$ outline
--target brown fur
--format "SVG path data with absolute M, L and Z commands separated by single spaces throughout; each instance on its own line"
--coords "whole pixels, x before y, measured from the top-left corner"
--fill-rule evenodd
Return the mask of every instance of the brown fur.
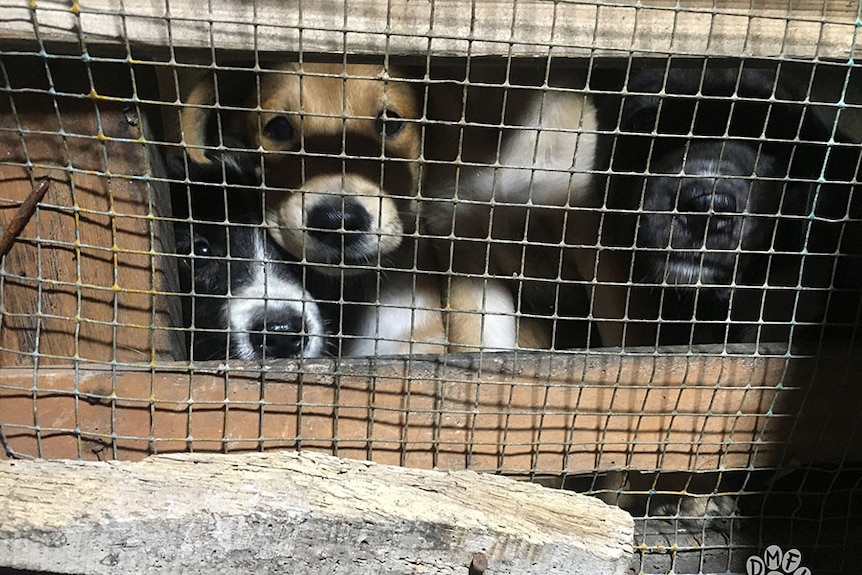
M 444 340 L 437 282 L 423 280 L 415 284 L 422 292 L 415 300 L 398 291 L 400 287 L 413 290 L 414 284 L 399 277 L 410 275 L 396 270 L 413 267 L 414 246 L 402 238 L 415 230 L 416 208 L 415 198 L 419 187 L 420 126 L 421 111 L 414 88 L 407 82 L 388 78 L 382 67 L 373 65 L 314 63 L 290 63 L 260 74 L 259 90 L 250 90 L 252 96 L 244 105 L 253 111 L 236 114 L 224 130 L 264 153 L 264 182 L 267 188 L 265 222 L 274 240 L 299 260 L 318 265 L 317 270 L 344 282 L 352 274 L 367 274 L 380 264 L 388 268 L 380 283 L 379 306 L 364 306 L 373 315 L 359 320 L 361 326 L 387 325 L 388 344 L 377 346 L 389 353 L 406 352 L 415 348 L 424 351 L 440 351 Z M 214 90 L 211 82 L 199 82 L 190 93 L 182 117 L 182 127 L 191 160 L 201 163 L 209 161 L 203 152 L 210 112 L 204 107 L 214 102 Z M 323 207 L 347 210 L 347 201 L 362 210 L 368 222 L 362 229 L 345 231 L 347 224 L 342 219 L 342 228 L 326 229 L 310 218 Z M 403 119 L 401 130 L 382 138 L 379 118 L 385 109 L 387 117 Z M 291 138 L 276 138 L 268 127 L 275 120 L 290 125 Z M 430 308 L 414 314 L 408 309 L 412 300 Z M 355 334 L 373 340 L 377 332 Z M 321 241 L 321 229 L 330 234 L 328 241 Z M 369 346 L 355 345 L 358 350 Z
M 420 151 L 420 129 L 417 123 L 408 121 L 400 133 L 382 143 L 375 119 L 383 109 L 391 110 L 407 120 L 418 119 L 420 112 L 414 92 L 408 83 L 383 80 L 383 69 L 370 65 L 304 64 L 302 68 L 303 76 L 298 76 L 299 66 L 293 63 L 284 69 L 292 74 L 266 74 L 261 81 L 261 114 L 246 117 L 245 132 L 258 139 L 251 141 L 267 151 L 293 152 L 303 150 L 307 155 L 266 155 L 267 184 L 286 191 L 267 193 L 267 223 L 272 226 L 275 239 L 291 252 L 318 261 L 295 220 L 322 195 L 332 194 L 334 190 L 355 196 L 375 220 L 373 226 L 381 235 L 375 250 L 382 254 L 392 253 L 400 244 L 400 235 L 410 232 L 414 217 L 401 215 L 416 213 L 411 200 L 418 186 L 418 163 L 398 161 L 417 159 Z M 295 130 L 295 140 L 286 144 L 267 137 L 264 128 L 271 119 L 286 112 Z M 349 158 L 316 157 L 315 154 L 339 155 L 343 153 Z M 385 180 L 381 187 L 381 162 Z M 294 193 L 301 188 L 306 191 L 305 195 Z

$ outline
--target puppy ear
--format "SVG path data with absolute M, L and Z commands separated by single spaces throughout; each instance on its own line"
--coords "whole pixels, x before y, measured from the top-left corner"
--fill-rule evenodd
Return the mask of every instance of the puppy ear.
M 180 124 L 183 139 L 189 159 L 196 164 L 205 165 L 215 162 L 226 164 L 234 161 L 227 158 L 227 153 L 205 148 L 222 144 L 231 153 L 245 147 L 237 138 L 240 134 L 229 132 L 229 126 L 235 126 L 237 118 L 248 113 L 243 109 L 249 106 L 249 95 L 257 84 L 254 72 L 250 70 L 241 70 L 213 71 L 207 70 L 203 75 L 196 79 L 186 97 L 180 116 Z M 215 109 L 216 101 L 227 108 Z M 217 129 L 223 130 L 220 134 Z
M 194 84 L 186 99 L 185 104 L 181 111 L 180 120 L 183 140 L 187 147 L 187 152 L 191 160 L 198 164 L 209 164 L 210 160 L 203 151 L 206 144 L 206 133 L 212 107 L 215 103 L 215 88 L 213 74 L 207 71 Z

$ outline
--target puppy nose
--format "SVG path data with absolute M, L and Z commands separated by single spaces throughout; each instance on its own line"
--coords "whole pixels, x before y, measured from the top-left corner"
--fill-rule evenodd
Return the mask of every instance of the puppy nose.
M 305 337 L 301 334 L 303 325 L 301 317 L 292 313 L 282 314 L 275 314 L 270 311 L 266 319 L 258 318 L 250 327 L 249 340 L 256 353 L 261 359 L 268 358 L 292 358 L 300 356 L 305 345 Z
M 307 216 L 307 225 L 310 229 L 309 234 L 317 240 L 340 250 L 342 246 L 346 248 L 352 244 L 358 242 L 362 233 L 369 230 L 371 223 L 371 218 L 368 212 L 356 199 L 349 197 L 331 197 L 316 203 Z

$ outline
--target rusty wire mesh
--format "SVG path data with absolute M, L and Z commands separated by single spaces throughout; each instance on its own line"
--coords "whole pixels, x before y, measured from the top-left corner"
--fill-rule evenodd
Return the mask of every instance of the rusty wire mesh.
M 738 573 L 770 544 L 800 548 L 812 573 L 856 572 L 860 491 L 856 341 L 860 300 L 859 142 L 862 138 L 862 86 L 854 56 L 859 9 L 829 4 L 803 10 L 594 2 L 476 2 L 456 8 L 431 3 L 406 18 L 401 2 L 380 3 L 363 13 L 338 3 L 298 3 L 294 11 L 266 1 L 235 8 L 214 1 L 201 13 L 182 6 L 41 4 L 37 7 L 0 4 L 0 135 L 2 139 L 0 217 L 5 232 L 36 189 L 48 190 L 10 244 L 0 269 L 0 431 L 8 458 L 134 459 L 163 452 L 309 449 L 399 465 L 502 473 L 593 494 L 637 516 L 637 571 L 645 573 Z

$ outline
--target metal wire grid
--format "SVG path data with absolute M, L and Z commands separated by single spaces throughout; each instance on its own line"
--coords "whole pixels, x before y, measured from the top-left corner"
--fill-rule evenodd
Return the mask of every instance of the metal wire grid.
M 152 215 L 151 204 L 144 195 L 142 203 L 133 206 L 128 191 L 145 188 L 148 165 L 129 166 L 130 149 L 142 149 L 140 139 L 133 136 L 140 122 L 136 107 L 112 109 L 111 125 L 104 124 L 97 92 L 54 94 L 53 77 L 47 66 L 49 60 L 28 62 L 45 71 L 42 79 L 50 85 L 45 88 L 10 84 L 9 59 L 4 58 L 3 72 L 7 90 L 4 137 L 7 151 L 7 214 L 17 207 L 15 200 L 26 197 L 41 176 L 47 178 L 49 191 L 33 218 L 34 233 L 28 233 L 18 242 L 27 253 L 18 258 L 27 265 L 8 266 L 3 277 L 7 319 L 7 337 L 17 333 L 27 344 L 16 350 L 14 342 L 5 351 L 13 355 L 21 351 L 32 362 L 89 357 L 82 349 L 89 338 L 100 339 L 108 346 L 124 345 L 117 332 L 127 322 L 143 330 L 157 321 L 146 315 L 118 318 L 118 311 L 130 307 L 135 295 L 159 297 L 153 286 L 133 283 L 137 269 L 144 269 L 153 258 L 145 254 L 160 243 L 155 225 L 142 231 L 150 235 L 147 246 L 137 251 L 127 248 L 130 228 Z M 67 343 L 64 353 L 58 355 L 50 344 L 38 347 L 43 331 L 66 332 L 73 341 Z M 28 304 L 14 309 L 14 285 L 33 290 L 35 310 Z M 135 360 L 148 360 L 149 350 L 159 349 L 149 334 L 149 345 L 136 347 Z M 115 348 L 95 358 L 102 361 L 117 360 L 123 355 Z M 49 293 L 67 292 L 74 302 L 56 300 L 50 303 Z M 57 262 L 57 254 L 70 255 L 70 261 Z M 107 327 L 110 338 L 94 335 Z M 25 333 L 32 321 L 34 334 Z M 94 86 L 92 76 L 83 83 Z M 58 329 L 58 322 L 69 323 Z
M 696 215 L 676 207 L 669 210 L 651 210 L 644 208 L 643 204 L 631 210 L 634 215 L 660 215 L 668 213 L 674 218 L 685 216 Z M 781 220 L 791 220 L 795 219 L 802 222 L 811 217 L 803 212 L 797 215 L 789 214 L 782 214 L 780 217 Z M 667 248 L 659 245 L 654 247 L 648 246 L 638 246 L 638 249 L 643 252 L 653 251 L 662 254 L 668 253 Z M 773 246 L 769 251 L 770 254 L 779 256 L 784 255 L 792 255 L 798 252 L 791 250 L 783 250 Z M 781 286 L 778 285 L 770 286 L 770 289 L 777 292 L 782 291 L 792 292 L 797 290 L 796 286 L 792 284 L 791 285 Z M 722 319 L 706 319 L 701 321 L 706 324 L 711 321 L 715 323 L 722 323 L 729 326 L 735 318 L 726 317 Z M 512 240 L 506 239 L 497 239 L 494 244 L 506 244 L 519 245 L 523 243 L 524 239 L 516 239 Z M 820 291 L 827 295 L 830 292 L 832 285 L 826 285 L 821 287 L 806 286 L 811 291 Z M 508 204 L 504 201 L 494 201 L 495 205 L 501 209 L 505 209 L 513 206 L 517 207 L 519 204 Z M 468 206 L 471 203 L 481 204 L 481 202 L 473 202 L 470 200 L 464 200 L 462 199 L 458 201 Z M 757 216 L 766 219 L 778 219 L 774 216 L 760 214 Z M 838 219 L 851 217 L 846 214 L 846 208 L 845 213 L 837 216 Z M 463 166 L 480 165 L 468 162 L 462 162 L 461 165 Z M 553 283 L 559 281 L 552 278 L 548 280 L 543 280 L 547 283 Z M 766 320 L 761 319 L 764 314 L 760 313 L 760 319 L 755 321 L 761 324 Z M 321 154 L 307 154 L 303 152 L 304 155 L 323 157 Z M 852 172 L 853 162 L 858 161 L 851 158 L 850 171 Z M 782 178 L 773 176 L 771 179 L 779 182 Z M 522 261 L 520 265 L 521 270 L 525 269 L 522 255 Z M 347 117 L 344 121 L 355 119 L 361 119 L 360 117 L 352 118 Z M 848 325 L 853 325 L 852 316 L 856 314 L 851 314 L 851 320 Z M 346 178 L 346 173 L 342 171 L 341 177 Z M 728 251 L 733 251 L 740 252 L 740 250 L 734 248 Z M 637 285 L 638 282 L 630 283 L 627 285 Z M 790 319 L 787 323 L 793 323 L 795 320 Z M 450 200 L 444 199 L 442 201 L 444 204 Z M 768 180 L 771 178 L 759 178 L 757 179 Z M 481 84 L 476 84 L 475 87 L 484 86 Z M 733 269 L 733 275 L 736 275 L 736 269 Z M 651 285 L 648 281 L 644 285 L 648 286 Z M 598 318 L 592 318 L 593 320 L 600 321 Z M 662 319 L 669 322 L 674 320 Z M 725 340 L 725 344 L 732 342 Z M 226 106 L 227 109 L 236 109 Z M 848 177 L 854 177 L 851 173 Z M 542 281 L 541 277 L 536 280 Z M 685 316 L 681 320 L 685 321 Z M 809 176 L 810 179 L 815 176 Z M 324 267 L 329 264 L 323 264 Z M 484 277 L 478 275 L 475 277 Z M 615 207 L 612 211 L 616 211 Z M 450 252 L 450 258 L 452 257 Z
M 87 50 L 86 37 L 81 33 L 78 38 L 80 42 L 88 61 L 98 62 L 101 58 L 95 58 L 91 56 Z M 515 46 L 521 46 L 520 42 L 509 41 L 508 47 L 509 46 L 506 65 L 508 69 L 511 64 L 511 58 L 513 54 Z M 132 57 L 132 49 L 128 41 L 128 34 L 127 32 L 125 48 L 128 58 Z M 517 20 L 517 14 L 512 16 L 512 24 L 510 34 L 513 38 L 515 35 L 515 24 Z M 350 31 L 349 27 L 344 27 L 337 29 L 320 28 L 323 30 L 330 31 L 342 31 L 340 32 Z M 553 52 L 554 48 L 558 47 L 559 43 L 543 46 L 543 48 L 547 48 L 549 53 Z M 209 22 L 211 35 L 214 32 L 217 21 L 214 19 Z M 37 39 L 41 42 L 40 35 L 40 31 L 38 26 L 34 26 L 34 31 Z M 141 101 L 137 96 L 133 94 L 129 101 L 134 104 Z M 839 21 L 832 21 L 829 17 L 825 17 L 823 22 L 827 24 L 836 23 Z M 214 41 L 210 43 L 210 48 L 215 55 L 215 43 Z M 473 45 L 469 43 L 467 52 L 468 60 L 471 55 L 470 49 Z M 713 10 L 715 16 L 719 16 L 723 14 L 721 10 Z M 78 17 L 83 18 L 86 16 L 88 11 L 85 9 Z M 693 10 L 687 10 L 683 13 L 697 13 L 703 11 Z M 152 18 L 157 22 L 159 17 L 165 20 L 165 16 L 153 16 Z M 94 10 L 93 15 L 104 13 L 99 10 Z M 118 13 L 127 17 L 132 16 L 121 11 Z M 666 8 L 656 7 L 655 10 L 659 11 L 666 10 Z M 122 61 L 122 59 L 112 59 L 108 58 L 107 61 Z M 35 12 L 30 15 L 31 20 L 36 17 Z M 50 7 L 46 9 L 49 14 L 51 13 L 52 9 Z M 345 22 L 347 19 L 347 12 L 345 12 Z M 104 11 L 108 15 L 111 11 Z M 826 9 L 824 6 L 824 14 L 826 13 Z M 556 25 L 556 19 L 552 22 Z M 169 48 L 173 49 L 172 43 Z M 175 68 L 171 68 L 175 73 Z M 208 68 L 208 66 L 204 66 L 203 68 Z M 131 79 L 134 83 L 134 77 Z M 639 12 L 635 12 L 636 16 Z M 429 58 L 431 53 L 429 50 Z M 132 75 L 134 75 L 134 71 L 132 71 Z M 646 250 L 650 248 L 642 248 Z M 34 20 L 31 24 L 35 23 Z M 55 10 L 58 12 L 61 10 Z M 300 30 L 304 30 L 302 27 Z M 613 6 L 609 4 L 608 6 Z M 800 20 L 805 20 L 804 18 Z
M 539 367 L 547 360 L 548 370 L 537 369 L 532 383 L 522 381 L 518 369 L 504 370 L 500 381 L 486 382 L 496 374 L 480 363 L 478 374 L 449 374 L 446 380 L 433 367 L 429 382 L 419 383 L 416 375 L 425 365 L 421 359 L 407 359 L 393 379 L 401 384 L 401 403 L 380 406 L 382 396 L 392 394 L 392 387 L 372 377 L 367 396 L 350 396 L 355 391 L 350 383 L 345 383 L 346 367 L 340 362 L 329 363 L 333 377 L 316 385 L 330 384 L 331 395 L 309 397 L 312 383 L 300 385 L 300 396 L 287 400 L 265 385 L 240 386 L 244 368 L 230 365 L 226 371 L 191 369 L 184 391 L 177 396 L 155 402 L 151 398 L 167 397 L 177 389 L 162 388 L 157 370 L 143 370 L 134 385 L 117 369 L 137 363 L 123 358 L 112 333 L 110 358 L 95 361 L 110 366 L 110 387 L 89 389 L 83 378 L 75 382 L 74 388 L 55 390 L 45 384 L 46 365 L 52 359 L 72 358 L 81 361 L 77 354 L 53 356 L 36 348 L 32 356 L 34 368 L 24 383 L 4 387 L 29 397 L 33 413 L 27 413 L 23 423 L 12 418 L 3 424 L 4 444 L 10 457 L 51 456 L 52 441 L 74 441 L 77 457 L 125 457 L 134 451 L 142 454 L 179 449 L 262 449 L 285 444 L 331 450 L 334 454 L 378 459 L 382 453 L 392 452 L 401 465 L 445 465 L 457 456 L 470 465 L 486 471 L 527 473 L 535 480 L 589 467 L 570 455 L 584 449 L 573 429 L 599 427 L 599 440 L 590 448 L 597 454 L 593 464 L 596 469 L 607 468 L 601 454 L 614 452 L 613 428 L 607 426 L 614 417 L 626 412 L 622 405 L 611 402 L 593 410 L 580 409 L 589 402 L 577 399 L 562 410 L 551 400 L 554 392 L 566 388 L 578 398 L 592 389 L 608 389 L 616 395 L 627 382 L 618 367 L 617 376 L 589 383 L 590 367 L 566 365 L 567 377 L 552 380 L 551 359 L 538 359 Z M 741 559 L 760 551 L 763 543 L 773 542 L 774 532 L 761 532 L 754 540 L 736 536 L 736 522 L 769 517 L 769 512 L 751 513 L 751 517 L 739 510 L 729 517 L 730 531 L 713 532 L 704 523 L 694 530 L 704 536 L 693 544 L 686 536 L 692 527 L 673 523 L 667 536 L 677 547 L 670 555 L 654 538 L 661 530 L 651 517 L 638 524 L 643 532 L 640 536 L 641 572 L 735 572 Z M 681 486 L 662 487 L 662 478 L 671 474 L 659 472 L 654 480 L 638 487 L 623 484 L 615 489 L 627 494 L 650 497 L 728 493 L 765 499 L 776 494 L 804 499 L 808 492 L 796 482 L 785 488 L 757 483 L 758 474 L 791 473 L 780 467 L 721 462 L 709 468 L 721 469 L 723 475 L 736 475 L 737 485 L 724 488 L 718 485 L 714 472 L 702 474 L 706 486 L 692 487 L 690 478 Z M 845 493 L 848 500 L 842 511 L 829 518 L 847 522 L 835 530 L 819 529 L 813 544 L 818 553 L 849 558 L 853 530 L 850 525 L 857 514 L 858 485 L 854 484 L 853 459 L 837 458 L 832 469 L 804 467 L 794 474 L 809 477 L 819 474 L 828 486 L 812 488 L 812 497 L 840 497 Z M 152 222 L 179 222 L 157 211 L 158 197 L 148 190 L 145 213 L 125 212 L 112 207 L 100 209 L 44 202 L 35 216 L 38 227 L 44 212 L 56 211 L 77 218 L 99 216 L 148 222 L 149 246 L 144 252 L 163 251 L 155 239 L 165 231 Z M 119 262 L 136 251 L 116 247 L 122 243 L 115 234 L 108 247 L 79 240 L 48 241 L 38 236 L 34 242 L 38 250 L 68 249 L 83 253 L 92 250 Z M 710 421 L 725 420 L 733 429 L 746 420 L 737 411 L 715 409 L 711 406 L 695 410 L 678 404 L 658 415 L 669 415 L 674 421 L 701 417 Z M 111 170 L 107 151 L 103 152 L 101 169 L 81 168 L 72 160 L 56 167 L 70 175 L 93 172 L 100 179 L 120 178 L 148 183 L 155 180 L 148 165 L 143 174 Z M 51 395 L 74 400 L 74 425 L 41 423 L 52 418 L 36 400 Z M 449 395 L 440 391 L 444 381 L 465 385 L 478 381 L 473 400 L 459 407 L 447 405 L 440 399 Z M 650 440 L 638 423 L 631 438 L 622 445 L 640 444 L 646 451 L 673 452 L 670 425 L 664 438 Z M 409 446 L 418 441 L 409 433 L 413 424 L 427 427 L 428 418 L 433 422 L 427 442 L 431 460 L 418 460 Z M 135 86 L 130 96 L 121 97 L 120 102 L 135 107 L 161 102 L 158 98 L 139 96 L 134 66 L 128 69 Z M 485 426 L 476 411 L 495 419 L 502 439 L 490 442 L 481 435 Z M 466 434 L 447 437 L 446 420 L 463 416 L 470 421 Z M 295 422 L 295 432 L 270 432 L 270 423 L 283 417 L 282 407 Z M 217 395 L 211 398 L 202 393 L 191 377 L 210 376 L 216 383 Z M 74 130 L 61 129 L 65 140 L 81 138 L 101 143 L 110 130 L 99 127 L 96 136 L 76 134 Z M 51 280 L 52 285 L 90 289 L 91 284 L 82 279 L 86 274 L 79 262 L 76 281 Z M 123 416 L 124 410 L 138 411 L 150 432 L 145 436 Z M 709 451 L 709 425 L 703 424 L 693 446 L 696 451 Z M 790 530 L 790 541 L 797 541 L 809 531 L 798 526 L 810 520 L 801 512 Z M 772 443 L 780 448 L 786 441 L 761 435 L 754 438 L 749 447 L 754 451 Z M 59 90 L 51 83 L 52 98 L 71 98 L 91 103 L 92 96 Z M 50 79 L 49 61 L 79 61 L 81 57 L 44 54 L 39 57 Z M 664 372 L 655 368 L 653 374 L 643 382 L 643 403 Z M 107 320 L 84 321 L 116 331 L 123 322 L 116 313 Z M 97 68 L 102 63 L 123 63 L 123 58 L 96 58 L 88 55 L 86 69 Z M 340 440 L 340 435 L 357 426 L 365 428 L 364 440 Z M 151 283 L 142 290 L 149 296 L 180 293 Z M 681 395 L 699 376 L 694 375 L 665 390 Z M 606 493 L 616 491 L 590 477 L 588 487 L 580 490 Z M 331 435 L 313 433 L 313 422 L 331 420 Z M 35 92 L 13 88 L 7 77 L 5 93 L 11 95 L 10 101 Z M 545 452 L 564 453 L 563 466 L 544 463 Z M 215 419 L 220 433 L 215 437 L 198 424 L 204 419 Z M 115 285 L 95 288 L 112 296 L 109 308 L 119 309 Z M 18 119 L 15 134 L 53 134 L 50 130 L 30 130 Z M 33 447 L 17 448 L 16 435 L 34 436 Z M 533 435 L 525 439 L 519 427 L 527 418 L 532 420 Z M 705 385 L 713 403 L 725 384 Z M 686 512 L 671 509 L 655 515 L 679 520 Z M 823 563 L 834 572 L 846 572 L 848 562 Z M 774 421 L 793 422 L 794 415 L 769 412 Z M 755 390 L 770 391 L 769 381 L 749 380 Z M 30 278 L 5 274 L 2 279 L 4 292 L 9 281 L 26 281 Z M 517 393 L 529 390 L 532 401 L 526 404 L 516 402 Z M 383 364 L 374 358 L 368 360 L 371 374 Z M 237 434 L 233 421 L 241 428 L 251 422 L 254 428 Z M 528 354 L 517 352 L 514 361 L 530 361 Z M 852 110 L 855 106 L 842 96 L 840 105 Z M 177 422 L 160 420 L 161 415 L 178 416 Z M 54 103 L 58 123 L 63 124 L 63 115 Z M 659 457 L 654 469 L 662 469 L 666 459 Z M 558 427 L 566 430 L 561 439 L 553 433 Z M 135 113 L 130 115 L 131 123 L 144 121 Z M 131 137 L 119 140 L 135 144 L 140 140 Z M 45 288 L 44 278 L 36 282 L 39 291 Z M 156 305 L 149 306 L 149 316 L 156 316 Z M 82 316 L 83 303 L 79 303 L 75 316 Z M 647 422 L 650 416 L 640 415 L 637 422 Z M 53 318 L 52 313 L 39 310 L 45 318 Z M 534 381 L 548 383 L 535 390 Z M 506 65 L 511 66 L 512 43 Z M 457 361 L 455 357 L 445 360 L 447 366 Z M 34 162 L 23 162 L 20 166 L 30 168 Z M 686 369 L 696 370 L 696 359 Z M 781 380 L 792 387 L 794 380 Z M 690 346 L 681 355 L 691 355 Z M 787 355 L 786 349 L 772 355 Z M 141 393 L 130 391 L 139 385 Z M 516 458 L 526 452 L 526 460 Z M 694 565 L 684 563 L 694 557 Z M 716 568 L 714 561 L 726 563 Z M 810 85 L 805 94 L 811 99 Z M 129 58 L 133 51 L 126 45 Z M 78 302 L 87 298 L 78 294 Z M 294 367 L 284 367 L 289 374 Z M 656 350 L 647 353 L 655 358 Z M 94 106 L 97 115 L 101 106 Z M 807 387 L 798 385 L 807 394 Z

